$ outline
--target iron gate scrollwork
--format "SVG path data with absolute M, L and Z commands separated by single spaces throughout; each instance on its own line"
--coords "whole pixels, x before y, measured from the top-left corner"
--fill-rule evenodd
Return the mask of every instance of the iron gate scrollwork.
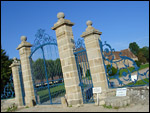
M 12 73 L 9 79 L 9 83 L 8 81 L 7 83 L 4 87 L 4 89 L 1 95 L 1 99 L 3 99 L 14 98 L 15 96 L 14 87 Z
M 114 54 L 115 50 L 111 48 L 111 46 L 105 41 L 104 45 L 100 39 L 99 38 L 99 43 L 103 59 L 106 75 L 106 76 L 108 83 L 108 87 L 111 88 L 128 87 L 133 87 L 138 86 L 149 85 L 149 69 L 142 73 L 143 72 L 139 72 L 139 68 L 136 63 L 132 58 L 125 56 L 122 55 L 122 52 L 119 53 L 119 59 L 117 60 L 115 60 L 115 56 Z M 117 69 L 115 73 L 113 75 L 113 68 L 115 67 Z M 136 83 L 140 81 L 141 82 L 142 80 L 143 84 L 138 84 Z M 119 64 L 119 62 L 122 66 L 120 68 Z M 130 61 L 130 66 L 129 64 Z M 134 76 L 136 77 L 133 77 Z
M 59 55 L 58 51 L 57 42 L 54 38 L 50 37 L 49 35 L 45 33 L 45 30 L 41 29 L 39 29 L 36 35 L 35 34 L 36 38 L 33 46 L 31 49 L 31 55 L 29 56 L 31 68 L 33 83 L 34 87 L 34 91 L 36 99 L 36 103 L 39 104 L 61 104 L 61 99 L 60 97 L 64 96 L 65 92 L 64 82 L 63 77 L 63 75 L 60 62 Z
M 89 66 L 87 55 L 84 43 L 84 41 L 80 39 L 78 39 L 78 40 L 75 44 L 74 53 L 77 67 L 79 79 L 80 81 L 79 87 L 80 86 L 82 91 L 83 103 L 92 103 L 94 102 L 93 93 L 93 89 L 92 91 L 93 86 L 92 79 Z
M 15 97 L 14 86 L 12 73 L 9 79 L 9 80 L 5 86 L 2 94 L 1 95 L 1 99 L 5 99 L 14 98 Z M 25 106 L 25 97 L 24 99 L 25 96 L 24 87 L 22 75 L 21 65 L 20 65 L 18 70 L 19 76 L 20 84 L 22 95 L 23 106 L 24 104 Z

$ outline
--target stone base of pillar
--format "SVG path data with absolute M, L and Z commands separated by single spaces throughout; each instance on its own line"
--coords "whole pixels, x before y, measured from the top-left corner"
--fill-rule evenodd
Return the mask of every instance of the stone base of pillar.
M 26 98 L 25 96 L 26 106 L 31 107 L 35 106 L 36 105 L 36 101 L 33 99 L 28 97 Z
M 15 98 L 15 103 L 19 106 L 24 106 L 23 103 L 22 98 Z
M 108 93 L 104 92 L 98 95 L 98 103 L 97 100 L 97 94 L 93 94 L 95 105 L 100 105 L 101 106 L 105 104 L 105 99 L 107 98 L 107 94 Z
M 83 105 L 83 100 L 81 99 L 79 100 L 70 100 L 66 102 L 68 102 L 68 106 L 79 106 Z

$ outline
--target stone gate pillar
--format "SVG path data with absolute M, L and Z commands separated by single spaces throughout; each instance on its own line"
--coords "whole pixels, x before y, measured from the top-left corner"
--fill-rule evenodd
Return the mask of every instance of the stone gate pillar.
M 16 60 L 15 56 L 13 59 L 14 61 L 13 62 L 10 66 L 12 70 L 13 80 L 15 95 L 15 103 L 19 106 L 23 106 L 23 99 L 22 95 L 21 86 L 19 73 L 19 69 L 20 63 Z
M 61 62 L 62 69 L 64 81 L 66 92 L 66 96 L 68 104 L 71 105 L 83 104 L 82 93 L 81 94 L 81 89 L 79 85 L 79 80 L 78 73 L 76 65 L 75 58 L 74 53 L 73 55 L 74 39 L 72 30 L 72 26 L 75 24 L 69 21 L 71 20 L 64 19 L 64 13 L 59 13 L 57 14 L 58 22 L 56 22 L 52 28 L 52 30 L 55 30 L 57 38 L 57 42 L 58 46 L 59 54 Z
M 92 23 L 91 21 L 87 21 L 87 26 L 89 27 L 87 27 L 85 32 L 82 32 L 84 33 L 80 36 L 84 38 L 86 48 L 89 64 L 91 74 L 93 83 L 94 88 L 95 87 L 101 87 L 102 91 L 102 94 L 100 94 L 99 99 L 100 99 L 100 104 L 103 104 L 104 101 L 101 101 L 102 100 L 105 98 L 106 98 L 106 92 L 108 88 L 107 80 L 106 77 L 105 70 L 102 57 L 101 50 L 99 44 L 100 34 L 101 36 L 102 32 L 100 32 L 93 27 L 92 28 Z M 96 100 L 96 95 L 94 95 L 94 99 Z
M 22 70 L 23 79 L 25 94 L 25 100 L 26 106 L 32 107 L 35 103 L 35 98 L 33 84 L 31 73 L 31 69 L 30 64 L 29 57 L 31 53 L 31 48 L 29 47 L 33 46 L 29 43 L 25 41 L 28 39 L 24 36 L 21 37 L 22 42 L 21 43 L 17 48 L 17 50 L 19 50 L 21 64 Z

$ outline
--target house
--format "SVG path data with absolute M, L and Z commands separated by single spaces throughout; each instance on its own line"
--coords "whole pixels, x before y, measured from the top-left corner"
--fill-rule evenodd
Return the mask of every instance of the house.
M 125 64 L 130 66 L 128 67 L 132 67 L 133 66 L 133 62 L 132 61 L 127 59 L 127 60 L 121 60 L 120 56 L 120 53 L 122 53 L 121 56 L 125 56 L 130 58 L 134 60 L 135 61 L 139 59 L 131 52 L 129 48 L 127 49 L 125 49 L 120 51 L 112 52 L 113 56 L 114 54 L 114 58 L 113 62 L 114 62 L 118 61 L 120 62 L 117 62 L 118 68 L 125 67 L 124 63 Z M 111 64 L 107 61 L 105 61 L 105 65 Z M 109 60 L 113 59 L 112 58 L 112 56 L 108 57 Z M 112 64 L 114 65 L 112 66 L 117 67 L 115 63 Z M 120 59 L 121 61 L 119 61 Z
M 112 53 L 114 57 L 113 62 L 120 61 L 120 62 L 115 63 L 117 64 L 113 63 L 113 66 L 117 68 L 118 67 L 119 68 L 124 67 L 126 66 L 123 64 L 129 65 L 127 66 L 131 67 L 133 66 L 133 62 L 132 61 L 127 59 L 125 60 L 121 60 L 120 55 L 120 53 L 122 53 L 121 56 L 126 56 L 134 60 L 134 61 L 139 59 L 131 52 L 129 48 L 127 49 L 126 49 L 119 51 L 112 52 Z M 87 56 L 85 51 L 77 54 L 79 55 L 77 56 L 78 58 L 78 62 L 82 68 L 84 68 L 86 67 L 82 67 L 88 65 L 87 61 Z M 84 50 L 84 48 L 80 47 L 82 48 L 78 48 L 76 51 L 76 52 L 79 51 Z M 105 53 L 104 56 L 110 60 L 112 59 L 112 56 L 107 57 Z M 105 65 L 107 65 L 111 63 L 105 60 L 104 63 L 105 61 Z M 87 68 L 82 70 L 85 71 L 82 73 L 85 73 L 87 69 L 89 69 L 89 67 L 89 65 L 88 68 Z M 111 54 L 109 53 L 111 52 L 107 53 L 107 55 Z

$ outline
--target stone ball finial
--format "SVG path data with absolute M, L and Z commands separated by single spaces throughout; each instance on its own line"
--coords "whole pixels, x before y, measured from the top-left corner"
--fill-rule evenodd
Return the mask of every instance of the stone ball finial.
M 12 59 L 14 60 L 13 63 L 18 63 L 17 58 L 15 57 Z
M 57 18 L 60 19 L 65 17 L 64 13 L 63 12 L 59 12 L 57 15 Z
M 86 22 L 87 26 L 92 26 L 93 22 L 92 24 L 92 21 L 89 20 Z
M 27 37 L 25 36 L 21 36 L 21 41 L 26 41 L 27 39 Z
M 13 59 L 14 61 L 18 59 L 16 58 L 15 56 Z

